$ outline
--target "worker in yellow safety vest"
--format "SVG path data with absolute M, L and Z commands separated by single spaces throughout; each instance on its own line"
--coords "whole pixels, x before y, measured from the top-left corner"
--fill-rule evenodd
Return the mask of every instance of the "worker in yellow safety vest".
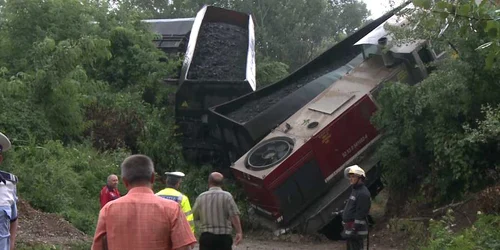
M 166 183 L 167 187 L 155 194 L 163 198 L 172 200 L 178 202 L 180 205 L 182 210 L 186 216 L 191 228 L 192 232 L 195 233 L 194 217 L 191 208 L 190 202 L 188 197 L 182 193 L 178 191 L 179 187 L 180 187 L 181 181 L 185 174 L 181 172 L 166 172 Z

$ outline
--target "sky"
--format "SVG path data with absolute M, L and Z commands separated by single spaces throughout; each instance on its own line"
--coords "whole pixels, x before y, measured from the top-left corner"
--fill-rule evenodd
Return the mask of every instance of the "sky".
M 366 3 L 368 10 L 370 10 L 372 15 L 370 17 L 374 19 L 379 17 L 391 9 L 390 6 L 390 0 L 361 0 Z M 404 2 L 403 0 L 392 0 L 395 4 L 395 6 L 397 6 Z

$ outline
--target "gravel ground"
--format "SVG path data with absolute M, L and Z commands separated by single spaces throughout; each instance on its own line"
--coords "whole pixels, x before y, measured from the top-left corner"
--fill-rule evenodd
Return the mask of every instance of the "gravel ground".
M 345 242 L 324 242 L 318 243 L 304 242 L 290 242 L 280 241 L 264 240 L 248 239 L 244 239 L 241 244 L 237 246 L 233 246 L 233 250 L 247 250 L 251 249 L 262 250 L 281 250 L 279 249 L 298 250 L 311 249 L 318 250 L 345 249 Z M 386 247 L 370 244 L 370 250 L 397 250 L 397 248 Z M 198 245 L 193 249 L 199 250 Z
M 83 242 L 91 240 L 91 236 L 86 235 L 58 215 L 54 214 L 46 213 L 34 209 L 25 201 L 21 199 L 18 203 L 19 222 L 17 234 L 17 241 L 26 243 L 35 242 L 39 242 L 57 244 L 61 244 L 77 242 Z

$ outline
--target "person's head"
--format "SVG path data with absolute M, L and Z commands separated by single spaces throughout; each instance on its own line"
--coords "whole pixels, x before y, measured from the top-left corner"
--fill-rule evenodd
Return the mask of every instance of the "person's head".
M 119 181 L 117 176 L 113 174 L 107 177 L 107 186 L 108 186 L 112 188 L 117 188 Z
M 209 187 L 221 187 L 223 183 L 223 175 L 221 173 L 217 172 L 214 172 L 209 175 L 208 182 Z
M 179 189 L 182 179 L 185 175 L 184 173 L 180 172 L 167 172 L 165 173 L 166 177 L 166 183 L 167 187 L 177 189 Z
M 122 162 L 121 167 L 121 175 L 124 183 L 127 188 L 128 189 L 139 186 L 151 187 L 154 182 L 154 165 L 152 160 L 146 155 L 137 154 L 128 157 Z
M 346 167 L 345 174 L 346 178 L 348 178 L 351 185 L 355 185 L 359 183 L 363 183 L 366 177 L 365 172 L 364 170 L 357 165 L 354 165 L 347 168 Z
M 3 152 L 5 152 L 10 149 L 11 145 L 11 143 L 9 139 L 4 134 L 0 132 L 0 163 L 2 163 L 3 159 Z

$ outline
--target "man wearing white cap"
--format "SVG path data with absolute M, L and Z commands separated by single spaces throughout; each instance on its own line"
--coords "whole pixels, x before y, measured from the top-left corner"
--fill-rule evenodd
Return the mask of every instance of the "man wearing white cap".
M 4 211 L 0 216 L 0 250 L 5 250 L 14 249 L 17 229 L 17 196 L 16 185 L 18 180 L 16 176 L 8 172 L 0 171 L 0 211 Z M 11 145 L 9 139 L 2 133 L 0 133 L 0 164 L 3 160 L 3 156 L 2 153 L 10 149 Z
M 346 240 L 347 250 L 363 250 L 363 238 L 368 236 L 368 226 L 367 219 L 371 205 L 371 195 L 364 183 L 366 176 L 365 171 L 356 164 L 345 169 L 344 172 L 345 178 L 349 179 L 352 189 L 351 194 L 345 206 L 342 216 L 342 222 L 344 226 L 343 236 Z
M 186 175 L 181 172 L 166 172 L 166 182 L 167 188 L 164 189 L 155 194 L 158 196 L 178 202 L 187 218 L 193 233 L 195 232 L 194 218 L 189 200 L 187 196 L 180 192 L 178 190 L 180 186 L 182 178 Z

